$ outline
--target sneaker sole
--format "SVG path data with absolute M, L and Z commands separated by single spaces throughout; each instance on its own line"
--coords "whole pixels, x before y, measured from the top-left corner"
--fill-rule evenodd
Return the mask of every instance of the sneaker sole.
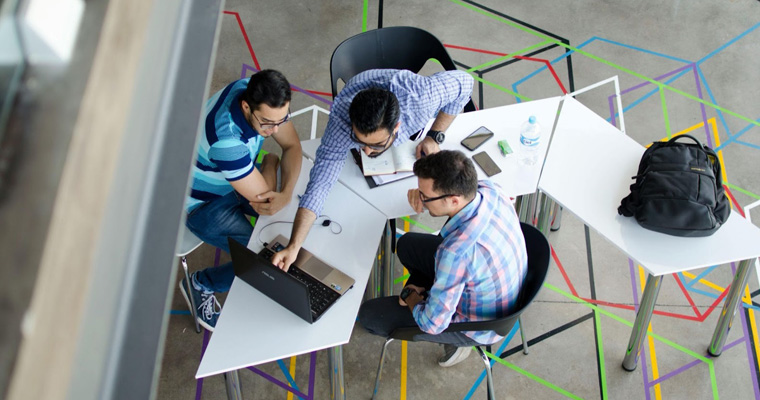
M 444 362 L 438 362 L 439 366 L 444 367 L 450 367 L 462 362 L 467 359 L 472 351 L 471 347 L 467 347 L 468 350 L 461 352 L 462 353 L 452 355 L 452 357 Z
M 180 280 L 179 285 L 179 289 L 191 313 L 191 317 L 194 315 L 192 305 L 186 290 L 185 286 L 182 284 L 183 280 Z M 215 329 L 197 316 L 196 319 L 201 327 L 211 332 Z

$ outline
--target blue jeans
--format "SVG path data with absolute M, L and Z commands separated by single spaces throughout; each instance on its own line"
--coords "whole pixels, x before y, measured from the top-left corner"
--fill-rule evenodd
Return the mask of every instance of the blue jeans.
M 186 226 L 200 239 L 229 253 L 228 236 L 242 244 L 247 245 L 253 232 L 253 227 L 245 214 L 259 216 L 251 207 L 247 199 L 233 190 L 232 192 L 222 197 L 204 203 L 198 206 L 189 213 L 186 220 Z M 234 270 L 231 262 L 215 267 L 210 267 L 196 273 L 194 281 L 203 290 L 213 292 L 225 292 L 229 290 L 234 279 Z

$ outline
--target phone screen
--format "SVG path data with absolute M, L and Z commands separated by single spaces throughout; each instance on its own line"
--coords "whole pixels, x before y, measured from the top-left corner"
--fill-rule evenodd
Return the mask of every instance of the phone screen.
M 472 158 L 485 173 L 489 177 L 497 174 L 502 171 L 485 151 L 483 151 L 473 156 Z
M 464 147 L 472 151 L 477 148 L 489 139 L 494 136 L 493 132 L 483 126 L 482 126 L 476 130 L 460 142 Z

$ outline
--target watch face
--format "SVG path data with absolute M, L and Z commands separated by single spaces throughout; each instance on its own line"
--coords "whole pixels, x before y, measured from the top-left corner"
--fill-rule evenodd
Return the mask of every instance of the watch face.
M 435 138 L 435 139 L 438 144 L 442 144 L 445 138 L 445 136 L 443 132 L 438 132 Z
M 406 287 L 401 291 L 400 296 L 401 299 L 404 300 L 410 295 L 413 290 L 412 288 Z

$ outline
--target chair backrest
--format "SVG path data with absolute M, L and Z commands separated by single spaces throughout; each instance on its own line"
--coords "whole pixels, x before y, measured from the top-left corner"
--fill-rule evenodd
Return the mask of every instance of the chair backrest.
M 527 272 L 518 296 L 516 309 L 507 316 L 497 319 L 487 321 L 467 322 L 450 324 L 444 332 L 465 331 L 494 331 L 501 336 L 505 336 L 509 334 L 520 315 L 532 302 L 542 287 L 547 274 L 550 262 L 550 247 L 547 239 L 538 229 L 522 222 L 521 227 L 525 240 L 528 259 Z M 422 333 L 417 326 L 408 328 L 398 328 L 391 333 L 391 338 L 412 341 L 415 335 Z
M 521 222 L 521 227 L 525 239 L 528 258 L 528 269 L 518 299 L 518 312 L 526 308 L 534 299 L 542 287 L 546 277 L 550 263 L 551 252 L 548 241 L 544 235 L 535 227 Z
M 437 38 L 428 32 L 418 28 L 401 26 L 376 29 L 358 34 L 345 40 L 334 50 L 330 64 L 332 97 L 337 96 L 337 83 L 340 78 L 344 83 L 359 73 L 372 69 L 406 69 L 418 73 L 429 59 L 435 59 L 442 65 L 445 70 L 457 70 L 456 66 L 443 45 Z M 475 111 L 474 104 L 471 99 L 465 107 L 465 112 Z

